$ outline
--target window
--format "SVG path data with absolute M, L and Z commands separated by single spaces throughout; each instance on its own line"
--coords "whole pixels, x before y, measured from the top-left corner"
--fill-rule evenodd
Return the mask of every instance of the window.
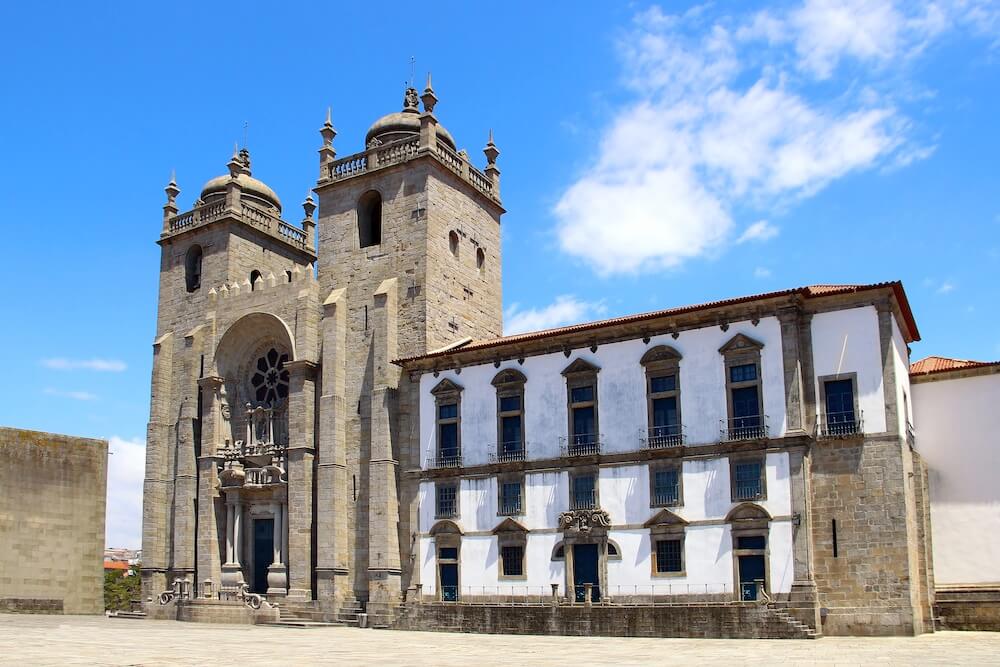
M 677 446 L 683 444 L 683 433 L 680 414 L 679 371 L 680 354 L 670 346 L 663 345 L 652 348 L 645 353 L 640 361 L 646 370 L 647 390 L 648 432 L 645 442 L 647 447 L 653 449 Z
M 565 548 L 564 544 L 560 541 L 553 550 L 551 560 L 556 561 L 565 560 Z
M 582 359 L 577 359 L 562 372 L 567 379 L 568 413 L 569 418 L 567 443 L 565 454 L 571 456 L 593 455 L 600 453 L 600 439 L 598 425 L 597 380 L 598 368 Z
M 654 561 L 655 559 L 655 572 L 659 574 L 674 573 L 679 573 L 683 572 L 683 541 L 680 539 L 661 539 L 655 541 Z
M 449 248 L 452 254 L 455 258 L 459 258 L 459 237 L 456 231 L 452 230 L 449 234 Z
M 501 546 L 502 573 L 504 577 L 520 577 L 524 575 L 523 561 L 524 553 L 524 548 L 520 545 Z
M 744 550 L 748 549 L 755 550 L 761 550 L 766 548 L 766 536 L 762 535 L 753 535 L 751 536 L 741 536 L 737 537 L 737 549 Z
M 253 270 L 249 277 L 250 287 L 251 285 L 251 291 L 254 291 L 257 285 L 257 281 L 262 280 L 262 273 L 258 270 Z
M 821 435 L 829 437 L 846 436 L 862 432 L 860 415 L 855 402 L 855 387 L 856 375 L 852 373 L 819 378 L 822 391 L 821 404 L 823 411 L 821 422 Z
M 652 484 L 651 495 L 651 506 L 674 506 L 682 504 L 680 488 L 681 484 L 681 477 L 680 470 L 675 466 L 669 467 L 655 467 L 651 469 L 651 480 Z
M 191 293 L 199 289 L 201 284 L 203 252 L 201 246 L 197 245 L 193 245 L 188 249 L 185 259 L 185 279 L 187 292 Z
M 509 516 L 522 514 L 522 491 L 523 485 L 521 480 L 508 480 L 500 478 L 499 483 L 499 514 Z
M 275 406 L 288 397 L 289 379 L 289 371 L 284 367 L 288 360 L 288 354 L 279 353 L 274 347 L 257 359 L 250 379 L 255 399 L 259 405 L 266 405 Z
M 497 390 L 498 437 L 496 455 L 491 457 L 496 462 L 502 463 L 525 460 L 524 423 L 524 385 L 527 377 L 515 369 L 506 369 L 497 373 L 492 382 Z
M 439 558 L 443 560 L 458 560 L 458 547 L 442 547 L 439 551 Z
M 435 485 L 436 501 L 436 518 L 453 518 L 458 516 L 458 489 L 457 484 L 451 483 Z
M 618 545 L 614 542 L 609 540 L 606 547 L 606 553 L 608 560 L 621 560 L 621 551 Z
M 288 270 L 285 271 L 286 280 L 287 284 L 292 282 L 292 271 Z
M 443 379 L 431 392 L 436 398 L 436 442 L 437 448 L 436 457 L 432 467 L 460 467 L 461 461 L 460 394 L 463 388 L 448 379 Z
M 485 274 L 485 251 L 481 248 L 477 248 L 476 259 L 477 268 L 481 274 Z
M 733 461 L 731 466 L 732 474 L 732 502 L 764 499 L 766 495 L 765 482 L 765 467 L 762 460 L 739 460 Z
M 760 378 L 760 352 L 763 345 L 742 334 L 738 334 L 719 350 L 724 357 L 726 377 L 728 416 L 725 426 L 722 430 L 722 439 L 726 441 L 759 439 L 767 437 L 767 428 L 766 419 L 762 413 L 762 400 Z
M 588 474 L 577 474 L 571 478 L 571 505 L 570 509 L 592 509 L 597 507 L 596 478 L 594 474 L 586 473 Z
M 359 246 L 362 248 L 380 245 L 382 240 L 382 198 L 378 192 L 373 190 L 367 192 L 360 198 L 357 209 Z

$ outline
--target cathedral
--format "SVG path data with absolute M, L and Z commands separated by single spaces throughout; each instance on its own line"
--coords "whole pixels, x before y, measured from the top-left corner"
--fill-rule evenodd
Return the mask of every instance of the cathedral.
M 901 283 L 815 285 L 505 337 L 502 330 L 499 151 L 490 133 L 480 170 L 435 116 L 436 96 L 429 79 L 423 93 L 407 88 L 401 109 L 372 123 L 360 153 L 338 158 L 330 114 L 320 129 L 319 176 L 297 225 L 287 219 L 279 196 L 253 174 L 247 149 L 234 153 L 224 174 L 205 183 L 191 210 L 180 212 L 174 179 L 166 187 L 143 508 L 143 598 L 152 617 L 238 622 L 362 622 L 377 627 L 503 632 L 663 636 L 810 637 L 825 634 L 916 634 L 934 629 L 926 466 L 913 445 L 908 346 L 920 336 Z

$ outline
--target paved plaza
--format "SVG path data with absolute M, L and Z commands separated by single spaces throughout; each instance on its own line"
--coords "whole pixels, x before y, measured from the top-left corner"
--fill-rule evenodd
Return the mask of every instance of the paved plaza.
M 0 665 L 93 665 L 318 664 L 364 665 L 377 664 L 481 667 L 496 664 L 531 666 L 601 664 L 632 665 L 660 664 L 823 665 L 918 664 L 963 665 L 1000 664 L 1000 633 L 944 632 L 912 638 L 826 638 L 819 640 L 726 640 L 476 635 L 464 634 L 406 632 L 338 627 L 306 629 L 182 623 L 171 621 L 125 620 L 89 617 L 0 614 Z

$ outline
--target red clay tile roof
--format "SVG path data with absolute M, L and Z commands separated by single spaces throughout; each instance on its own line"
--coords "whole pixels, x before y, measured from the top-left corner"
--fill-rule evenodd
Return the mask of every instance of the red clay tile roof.
M 988 367 L 995 366 L 1000 366 L 1000 361 L 986 362 L 958 359 L 936 356 L 929 356 L 910 365 L 910 376 L 918 376 L 960 370 Z
M 126 562 L 122 561 L 104 560 L 104 570 L 128 570 L 132 567 Z
M 811 298 L 842 294 L 856 293 L 884 288 L 892 288 L 910 335 L 909 341 L 921 340 L 901 281 L 892 281 L 863 285 L 815 285 L 727 299 L 699 304 L 625 316 L 550 329 L 524 333 L 490 339 L 475 340 L 465 345 L 432 352 L 407 358 L 398 359 L 393 362 L 401 365 L 414 360 L 444 356 L 465 351 L 497 347 L 515 343 L 532 341 L 565 334 L 593 330 L 620 324 L 640 322 L 668 316 L 684 314 L 724 306 L 795 295 Z

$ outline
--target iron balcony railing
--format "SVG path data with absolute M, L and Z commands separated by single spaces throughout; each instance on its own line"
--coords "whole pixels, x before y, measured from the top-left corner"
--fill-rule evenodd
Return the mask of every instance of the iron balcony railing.
M 520 441 L 505 442 L 498 443 L 497 452 L 489 454 L 490 463 L 507 463 L 525 461 L 526 455 L 527 443 Z
M 515 499 L 501 499 L 499 505 L 499 514 L 505 516 L 516 516 L 522 514 L 522 505 L 520 497 Z
M 571 494 L 569 506 L 571 510 L 580 510 L 595 509 L 598 507 L 596 490 L 592 490 L 588 492 L 586 491 L 576 492 Z
M 743 501 L 758 500 L 763 498 L 763 483 L 759 480 L 749 480 L 745 481 L 737 481 L 733 487 L 733 501 Z
M 674 487 L 661 489 L 654 489 L 653 494 L 653 504 L 659 506 L 677 505 L 679 498 L 679 490 L 675 485 Z
M 682 424 L 669 424 L 671 425 L 654 426 L 640 431 L 640 440 L 642 441 L 644 449 L 664 449 L 676 447 L 684 445 L 686 440 Z
M 768 415 L 752 415 L 732 418 L 725 420 L 720 420 L 720 433 L 721 441 L 725 442 L 755 440 L 769 438 Z
M 820 427 L 820 437 L 834 438 L 851 436 L 863 433 L 863 415 L 860 410 L 856 412 L 850 411 L 827 413 L 821 416 Z
M 454 468 L 463 467 L 461 450 L 445 450 L 438 453 L 438 455 L 427 460 L 426 468 Z
M 573 435 L 560 438 L 560 442 L 562 455 L 572 457 L 597 455 L 601 453 L 603 437 L 601 434 L 573 434 Z
M 454 501 L 450 501 L 437 507 L 435 513 L 435 519 L 451 519 L 458 518 L 457 505 Z

